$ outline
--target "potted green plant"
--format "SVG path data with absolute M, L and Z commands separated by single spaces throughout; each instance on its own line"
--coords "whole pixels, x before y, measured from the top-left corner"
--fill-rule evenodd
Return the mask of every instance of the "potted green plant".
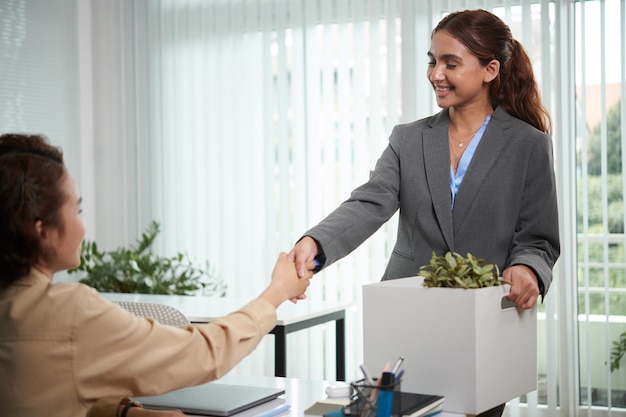
M 100 251 L 95 241 L 83 241 L 81 249 L 81 263 L 77 268 L 69 270 L 70 274 L 77 273 L 82 274 L 80 282 L 90 286 L 101 292 L 183 295 L 193 295 L 198 294 L 224 296 L 226 292 L 226 284 L 210 272 L 208 262 L 204 268 L 194 265 L 185 254 L 179 253 L 171 257 L 160 256 L 153 253 L 152 246 L 160 230 L 160 224 L 153 220 L 135 244 L 127 248 L 121 247 L 111 251 Z
M 429 264 L 425 265 L 420 268 L 420 274 L 424 279 L 423 284 L 425 287 L 470 288 L 481 288 L 500 285 L 507 282 L 499 277 L 499 270 L 497 265 L 487 263 L 482 259 L 478 259 L 470 253 L 465 257 L 455 252 L 448 252 L 443 256 L 439 257 L 433 252 Z

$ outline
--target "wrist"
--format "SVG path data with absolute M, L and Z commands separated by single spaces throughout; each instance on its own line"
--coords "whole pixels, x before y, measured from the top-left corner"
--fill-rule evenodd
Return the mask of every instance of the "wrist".
M 280 288 L 276 288 L 272 283 L 260 294 L 259 298 L 263 299 L 271 304 L 274 308 L 278 308 L 283 302 L 289 299 L 286 292 L 281 290 Z
M 120 403 L 119 414 L 118 412 L 119 417 L 128 417 L 129 410 L 134 407 L 142 408 L 142 404 L 136 401 L 130 400 L 131 399 L 126 399 L 121 402 Z

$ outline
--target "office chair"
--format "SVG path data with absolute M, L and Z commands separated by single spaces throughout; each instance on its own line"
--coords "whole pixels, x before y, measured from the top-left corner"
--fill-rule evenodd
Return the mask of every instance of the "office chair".
M 121 301 L 115 303 L 139 317 L 151 318 L 163 324 L 175 326 L 183 326 L 191 323 L 182 312 L 175 308 L 167 305 L 161 304 L 141 302 L 135 302 Z

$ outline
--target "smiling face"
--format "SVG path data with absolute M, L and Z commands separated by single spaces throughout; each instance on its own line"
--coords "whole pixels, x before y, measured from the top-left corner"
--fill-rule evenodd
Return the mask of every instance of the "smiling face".
M 66 171 L 61 180 L 61 190 L 66 195 L 66 200 L 59 210 L 61 222 L 59 226 L 44 225 L 40 220 L 35 224 L 45 249 L 45 254 L 38 264 L 39 268 L 51 275 L 56 272 L 80 266 L 80 258 L 81 244 L 85 234 L 85 228 L 84 223 L 80 215 L 81 211 L 81 199 L 76 182 L 72 176 Z
M 428 54 L 430 60 L 427 72 L 427 76 L 435 92 L 438 105 L 443 108 L 450 108 L 463 109 L 468 107 L 477 106 L 483 107 L 489 104 L 489 83 L 498 75 L 499 65 L 498 60 L 493 60 L 483 67 L 478 58 L 463 44 L 445 30 L 439 30 L 433 34 L 431 41 L 431 47 Z

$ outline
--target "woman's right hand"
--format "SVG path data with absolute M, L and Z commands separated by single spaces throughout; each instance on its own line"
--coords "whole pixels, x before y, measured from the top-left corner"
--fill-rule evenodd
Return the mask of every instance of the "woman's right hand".
M 295 263 L 289 260 L 287 254 L 282 251 L 273 269 L 271 281 L 269 285 L 260 297 L 265 299 L 277 308 L 283 302 L 290 299 L 298 298 L 304 294 L 309 285 L 309 281 L 313 274 L 314 265 L 313 261 L 305 262 L 305 271 L 304 275 L 300 277 L 296 270 Z

